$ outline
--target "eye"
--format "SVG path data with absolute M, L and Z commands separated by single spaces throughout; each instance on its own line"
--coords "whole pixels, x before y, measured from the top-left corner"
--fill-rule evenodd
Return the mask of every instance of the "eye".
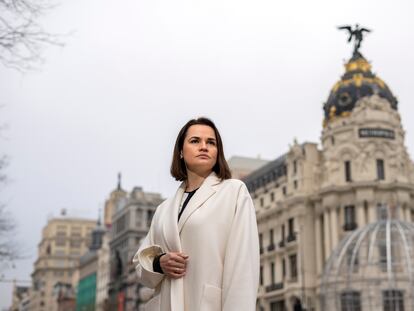
M 191 144 L 198 143 L 198 139 L 191 139 L 190 142 Z
M 214 146 L 216 145 L 216 142 L 211 140 L 212 141 L 208 141 L 208 143 Z

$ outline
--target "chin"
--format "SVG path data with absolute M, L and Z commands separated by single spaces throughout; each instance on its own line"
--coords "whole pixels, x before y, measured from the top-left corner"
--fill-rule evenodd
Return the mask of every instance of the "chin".
M 193 172 L 197 174 L 202 174 L 211 173 L 213 169 L 214 166 L 209 165 L 205 165 L 195 164 L 188 168 Z

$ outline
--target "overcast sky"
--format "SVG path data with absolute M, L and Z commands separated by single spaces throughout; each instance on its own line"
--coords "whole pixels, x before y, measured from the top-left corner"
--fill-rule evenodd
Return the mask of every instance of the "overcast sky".
M 17 239 L 29 258 L 17 263 L 16 267 L 2 272 L 6 279 L 30 280 L 42 228 L 50 216 L 57 216 L 61 208 L 67 208 L 69 215 L 95 218 L 108 195 L 116 185 L 117 172 L 122 172 L 122 187 L 129 191 L 135 186 L 141 186 L 147 191 L 159 192 L 165 197 L 172 195 L 177 185 L 168 174 L 173 145 L 177 132 L 188 119 L 205 115 L 215 121 L 223 136 L 226 156 L 238 155 L 273 159 L 285 152 L 296 137 L 300 143 L 306 141 L 319 142 L 323 117 L 322 106 L 331 88 L 344 71 L 343 64 L 351 55 L 352 47 L 346 43 L 347 35 L 336 30 L 337 25 L 358 23 L 373 30 L 362 44 L 362 52 L 372 64 L 374 72 L 385 81 L 399 100 L 399 108 L 406 133 L 406 144 L 411 156 L 414 151 L 414 109 L 413 70 L 414 22 L 412 1 L 324 1 L 210 0 L 206 1 L 166 0 L 72 0 L 63 2 L 46 16 L 45 25 L 50 32 L 71 33 L 64 48 L 50 48 L 45 52 L 46 62 L 39 71 L 22 74 L 3 67 L 0 71 L 0 86 L 1 122 L 9 126 L 0 139 L 1 152 L 11 157 L 7 172 L 11 182 L 0 194 L 18 224 Z M 11 299 L 11 284 L 0 283 L 0 307 L 9 306 Z

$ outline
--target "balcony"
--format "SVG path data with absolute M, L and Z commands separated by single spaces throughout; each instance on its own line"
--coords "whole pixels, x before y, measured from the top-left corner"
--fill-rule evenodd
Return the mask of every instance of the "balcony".
M 286 239 L 287 243 L 291 242 L 296 240 L 296 233 L 292 233 L 288 235 Z
M 269 252 L 275 250 L 275 244 L 274 243 L 270 244 L 267 248 L 267 249 Z
M 280 283 L 275 283 L 267 286 L 265 287 L 265 291 L 268 292 L 279 290 L 283 289 L 284 285 L 283 282 L 278 282 Z
M 343 226 L 343 230 L 346 231 L 351 231 L 356 229 L 357 228 L 357 224 L 355 222 L 351 222 L 349 223 L 345 223 Z
M 285 245 L 285 241 L 283 240 L 282 239 L 279 243 L 279 248 L 283 248 Z

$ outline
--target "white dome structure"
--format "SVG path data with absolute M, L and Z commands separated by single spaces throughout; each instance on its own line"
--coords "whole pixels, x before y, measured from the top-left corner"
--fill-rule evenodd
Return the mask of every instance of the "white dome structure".
M 379 207 L 380 220 L 350 233 L 341 241 L 327 262 L 322 278 L 321 295 L 322 311 L 397 311 L 414 310 L 414 224 L 397 220 L 397 209 L 390 209 L 391 217 L 387 217 L 388 211 L 386 207 Z

